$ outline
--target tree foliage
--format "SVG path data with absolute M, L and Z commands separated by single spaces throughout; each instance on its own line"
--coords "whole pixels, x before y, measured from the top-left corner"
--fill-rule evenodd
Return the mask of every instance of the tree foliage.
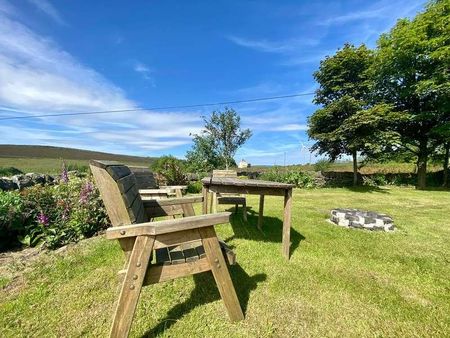
M 192 149 L 188 151 L 186 157 L 190 167 L 196 171 L 209 171 L 216 168 L 224 168 L 228 169 L 231 165 L 235 165 L 234 156 L 237 150 L 253 135 L 249 129 L 242 130 L 240 126 L 240 117 L 235 110 L 226 107 L 223 111 L 213 111 L 209 117 L 203 117 L 204 123 L 204 128 L 201 134 L 194 134 L 194 144 Z
M 193 137 L 193 145 L 191 150 L 187 151 L 186 158 L 188 171 L 206 173 L 211 171 L 216 168 L 225 167 L 225 163 L 215 148 L 215 142 L 211 135 L 202 135 L 194 134 Z
M 431 156 L 442 158 L 446 178 L 448 163 L 448 147 L 450 139 L 450 2 L 446 0 L 435 0 L 429 2 L 424 12 L 420 13 L 412 20 L 402 19 L 387 33 L 382 35 L 377 43 L 377 47 L 373 52 L 362 46 L 356 48 L 347 44 L 334 55 L 321 61 L 320 68 L 314 75 L 320 86 L 316 93 L 314 103 L 322 105 L 309 119 L 309 136 L 316 140 L 313 149 L 327 155 L 333 160 L 343 155 L 353 155 L 354 163 L 358 152 L 371 159 L 406 158 L 416 157 L 418 172 L 418 188 L 425 188 L 426 170 L 427 162 Z M 354 168 L 356 174 L 356 162 Z
M 412 20 L 405 19 L 399 20 L 390 32 L 381 36 L 378 42 L 372 69 L 374 100 L 379 104 L 388 104 L 402 117 L 392 124 L 391 129 L 399 135 L 399 149 L 406 149 L 417 157 L 418 177 L 418 188 L 425 188 L 426 167 L 429 156 L 435 148 L 437 142 L 443 142 L 444 133 L 439 127 L 450 122 L 450 73 L 450 3 L 446 1 L 432 1 L 427 6 L 426 10 L 418 15 Z
M 357 171 L 357 152 L 365 152 L 368 137 L 374 129 L 354 128 L 353 117 L 360 112 L 364 112 L 368 108 L 370 79 L 368 70 L 372 62 L 372 52 L 364 45 L 357 47 L 347 44 L 342 49 L 337 51 L 335 55 L 326 57 L 320 64 L 319 70 L 313 74 L 320 86 L 315 95 L 314 102 L 323 106 L 308 119 L 309 128 L 308 133 L 311 138 L 315 139 L 316 143 L 312 146 L 312 150 L 316 150 L 321 154 L 327 154 L 332 161 L 343 155 L 352 155 L 354 164 L 354 181 L 356 185 Z

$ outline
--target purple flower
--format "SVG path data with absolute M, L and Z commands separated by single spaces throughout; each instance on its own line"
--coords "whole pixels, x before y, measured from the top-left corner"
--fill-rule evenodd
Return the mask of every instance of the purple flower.
M 84 204 L 88 202 L 91 195 L 94 189 L 92 182 L 86 182 L 86 183 L 82 188 L 80 194 L 80 200 L 79 198 L 80 203 Z
M 38 223 L 44 226 L 48 226 L 49 224 L 49 217 L 43 213 L 41 211 L 40 213 L 37 217 L 37 219 Z
M 64 221 L 68 219 L 69 215 L 69 206 L 66 204 L 63 211 L 62 216 L 62 220 Z
M 67 183 L 69 180 L 68 172 L 66 166 L 65 162 L 63 161 L 62 167 L 61 180 L 63 183 Z

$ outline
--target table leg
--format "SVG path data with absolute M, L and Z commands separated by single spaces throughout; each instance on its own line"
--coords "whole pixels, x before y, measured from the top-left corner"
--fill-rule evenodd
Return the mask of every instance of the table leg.
M 209 189 L 206 187 L 202 187 L 202 193 L 203 201 L 202 210 L 202 214 L 207 214 L 208 212 L 208 201 Z
M 292 188 L 290 189 L 285 189 L 284 206 L 283 231 L 282 236 L 282 253 L 285 258 L 289 260 L 290 238 L 291 219 L 292 199 Z
M 259 208 L 258 221 L 257 226 L 260 231 L 262 228 L 263 221 L 264 203 L 264 195 L 260 195 L 259 204 Z

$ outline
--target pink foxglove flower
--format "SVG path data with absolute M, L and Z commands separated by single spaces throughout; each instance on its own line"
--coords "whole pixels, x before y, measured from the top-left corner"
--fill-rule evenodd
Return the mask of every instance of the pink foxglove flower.
M 49 225 L 49 217 L 43 213 L 41 211 L 40 213 L 37 217 L 38 222 L 40 225 L 47 226 Z
M 69 180 L 68 172 L 66 166 L 65 162 L 63 161 L 62 167 L 61 180 L 63 183 L 67 183 Z
M 90 182 L 86 182 L 86 183 L 82 188 L 80 194 L 80 200 L 79 198 L 80 203 L 84 204 L 88 202 L 91 195 L 94 189 L 94 187 L 92 183 Z

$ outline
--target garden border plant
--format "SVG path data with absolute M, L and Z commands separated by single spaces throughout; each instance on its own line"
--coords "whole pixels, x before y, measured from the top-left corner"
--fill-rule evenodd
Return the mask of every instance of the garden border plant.
M 54 249 L 65 245 L 94 235 L 107 227 L 109 222 L 102 202 L 90 176 L 83 178 L 68 174 L 65 165 L 58 185 L 33 186 L 19 191 L 4 192 L 0 190 L 0 251 L 2 251 L 23 245 L 32 247 L 40 245 L 50 249 Z

